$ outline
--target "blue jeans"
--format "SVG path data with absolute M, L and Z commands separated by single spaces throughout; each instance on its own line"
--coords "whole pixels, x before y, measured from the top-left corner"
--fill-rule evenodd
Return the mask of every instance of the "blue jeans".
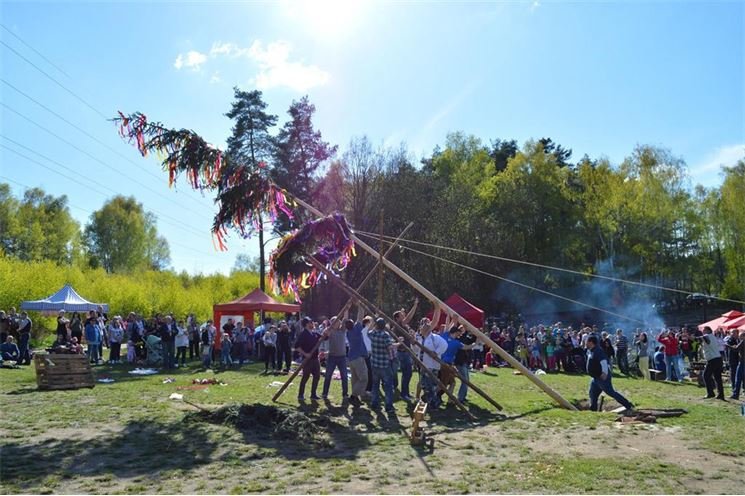
M 605 380 L 598 378 L 592 378 L 589 391 L 590 403 L 590 409 L 593 411 L 597 411 L 598 403 L 598 399 L 601 393 L 604 392 L 609 396 L 613 398 L 623 406 L 628 409 L 632 408 L 632 404 L 622 395 L 613 389 L 610 372 Z
M 679 365 L 679 359 L 678 355 L 672 356 L 665 355 L 666 373 L 666 380 L 672 381 L 672 373 L 674 369 L 676 380 L 678 381 L 682 381 L 682 377 L 681 372 Z
M 372 390 L 371 407 L 374 409 L 380 407 L 380 386 L 382 381 L 383 388 L 385 395 L 385 406 L 387 410 L 393 409 L 393 394 L 394 390 L 393 385 L 393 376 L 391 367 L 372 367 L 372 375 L 373 383 Z
M 466 399 L 468 388 L 467 384 L 461 380 L 461 383 L 458 392 L 457 397 L 460 402 L 464 402 Z M 469 381 L 469 364 L 463 364 L 461 365 L 457 365 L 456 367 L 461 376 Z
M 401 371 L 401 375 L 400 392 L 402 396 L 410 396 L 410 384 L 413 372 L 413 360 L 410 354 L 407 352 L 398 351 L 397 355 L 399 367 Z
M 442 403 L 437 394 L 438 384 L 427 374 L 422 372 L 420 377 L 422 390 L 422 400 L 426 402 L 430 407 L 437 408 Z M 437 370 L 432 370 L 436 378 L 439 372 L 438 370 Z
M 322 396 L 325 397 L 328 395 L 332 379 L 333 373 L 335 368 L 338 368 L 341 376 L 342 388 L 342 392 L 344 397 L 348 396 L 347 356 L 332 356 L 328 355 L 326 359 L 326 368 L 324 382 L 322 392 Z
M 230 367 L 233 363 L 231 355 L 231 352 L 229 347 L 223 347 L 221 351 L 221 362 L 225 365 Z
M 732 396 L 735 398 L 739 398 L 740 391 L 743 383 L 743 376 L 745 373 L 745 363 L 741 359 L 734 374 L 734 379 L 732 389 Z
M 96 363 L 98 362 L 99 358 L 100 358 L 98 353 L 99 349 L 99 347 L 98 343 L 89 343 L 88 346 L 87 352 L 89 361 Z

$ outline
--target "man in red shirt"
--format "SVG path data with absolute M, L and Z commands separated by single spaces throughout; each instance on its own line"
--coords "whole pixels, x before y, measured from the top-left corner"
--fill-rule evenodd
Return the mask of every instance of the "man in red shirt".
M 664 331 L 658 336 L 657 341 L 664 345 L 664 350 L 666 369 L 666 381 L 673 381 L 672 377 L 673 371 L 678 382 L 682 382 L 682 372 L 679 366 L 679 346 L 677 338 L 671 330 Z

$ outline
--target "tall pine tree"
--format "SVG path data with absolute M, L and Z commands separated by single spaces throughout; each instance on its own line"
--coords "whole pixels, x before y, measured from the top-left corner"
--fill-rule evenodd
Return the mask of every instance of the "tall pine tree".
M 306 96 L 297 101 L 293 101 L 288 111 L 291 119 L 284 124 L 276 139 L 275 154 L 275 161 L 272 173 L 275 182 L 286 189 L 295 196 L 306 201 L 313 201 L 316 191 L 316 172 L 323 163 L 334 156 L 337 150 L 337 146 L 332 146 L 323 140 L 320 131 L 314 129 L 312 118 L 316 109 Z M 292 226 L 285 220 L 278 220 L 274 230 L 279 233 L 286 232 Z
M 234 91 L 234 99 L 230 111 L 224 114 L 234 121 L 231 137 L 227 140 L 228 146 L 227 152 L 231 163 L 246 167 L 251 171 L 266 167 L 267 161 L 272 157 L 275 144 L 274 139 L 270 133 L 270 129 L 276 124 L 277 116 L 266 112 L 267 105 L 262 98 L 262 92 L 256 90 L 248 92 L 243 91 L 236 87 Z M 259 229 L 260 286 L 261 290 L 265 291 L 265 246 L 263 229 Z

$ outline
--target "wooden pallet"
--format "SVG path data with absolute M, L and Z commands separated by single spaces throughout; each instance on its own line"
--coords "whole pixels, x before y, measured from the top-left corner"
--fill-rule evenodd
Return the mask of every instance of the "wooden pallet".
M 66 389 L 91 388 L 95 386 L 95 383 L 92 371 L 86 355 L 64 354 L 36 354 L 34 359 L 37 379 L 37 386 L 41 389 L 55 390 Z

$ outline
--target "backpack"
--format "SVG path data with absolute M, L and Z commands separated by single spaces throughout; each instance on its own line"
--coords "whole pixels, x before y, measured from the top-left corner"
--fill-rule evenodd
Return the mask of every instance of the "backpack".
M 209 345 L 209 330 L 206 326 L 202 331 L 201 336 L 201 340 L 202 344 L 207 345 Z

